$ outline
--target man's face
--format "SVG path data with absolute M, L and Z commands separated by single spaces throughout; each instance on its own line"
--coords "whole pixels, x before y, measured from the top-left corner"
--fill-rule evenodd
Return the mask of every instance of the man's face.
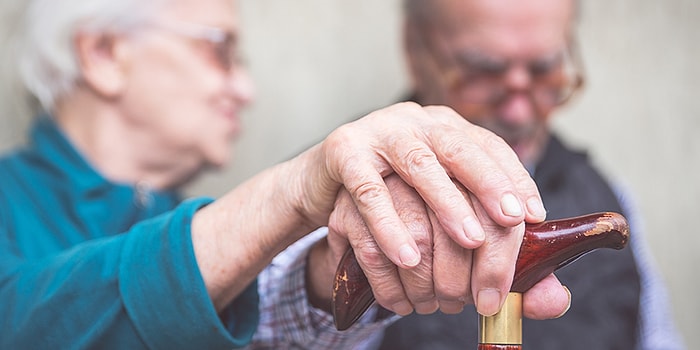
M 235 15 L 234 2 L 230 0 L 177 0 L 151 24 L 133 34 L 134 61 L 130 65 L 127 88 L 119 103 L 121 112 L 144 138 L 149 138 L 154 147 L 160 149 L 157 157 L 172 157 L 196 166 L 207 165 L 219 166 L 228 161 L 231 140 L 238 134 L 240 127 L 239 112 L 252 99 L 252 85 L 244 69 L 234 59 L 237 49 L 238 22 Z
M 577 77 L 568 45 L 568 35 L 573 13 L 572 1 L 553 0 L 435 0 L 438 20 L 409 33 L 408 56 L 420 102 L 428 104 L 446 104 L 471 121 L 492 130 L 507 141 L 526 164 L 536 160 L 547 138 L 547 121 L 550 114 L 573 90 L 573 81 Z

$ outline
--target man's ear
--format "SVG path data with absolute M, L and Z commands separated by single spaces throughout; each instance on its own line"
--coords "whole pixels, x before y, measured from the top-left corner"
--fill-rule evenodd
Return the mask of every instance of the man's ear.
M 90 33 L 79 33 L 76 37 L 74 42 L 76 49 L 81 79 L 84 84 L 85 84 L 97 94 L 107 98 L 113 98 L 121 94 L 126 84 L 126 63 L 124 59 L 124 41 L 119 37 L 112 34 L 100 33 L 96 34 Z

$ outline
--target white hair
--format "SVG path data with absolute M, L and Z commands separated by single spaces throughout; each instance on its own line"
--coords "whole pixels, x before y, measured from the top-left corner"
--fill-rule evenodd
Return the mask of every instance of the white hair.
M 57 100 L 72 90 L 80 77 L 79 65 L 74 45 L 75 35 L 80 32 L 92 32 L 127 33 L 152 20 L 163 6 L 172 0 L 31 0 L 27 5 L 24 19 L 18 43 L 18 63 L 22 82 L 27 91 L 35 97 L 46 111 L 52 111 Z

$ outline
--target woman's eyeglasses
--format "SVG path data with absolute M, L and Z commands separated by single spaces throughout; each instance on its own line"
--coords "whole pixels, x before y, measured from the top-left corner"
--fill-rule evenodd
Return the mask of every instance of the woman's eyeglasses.
M 217 65 L 224 71 L 229 72 L 241 64 L 241 60 L 238 50 L 238 43 L 236 34 L 220 28 L 188 22 L 178 21 L 160 21 L 153 24 L 154 27 L 164 30 L 176 35 L 182 36 L 201 43 L 209 47 L 211 51 L 212 57 Z

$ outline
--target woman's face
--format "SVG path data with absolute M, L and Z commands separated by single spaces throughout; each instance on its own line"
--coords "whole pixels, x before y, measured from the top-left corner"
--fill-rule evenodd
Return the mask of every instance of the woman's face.
M 122 115 L 141 137 L 151 139 L 145 144 L 151 144 L 160 151 L 156 153 L 163 157 L 170 157 L 202 167 L 208 165 L 221 166 L 228 160 L 231 142 L 240 131 L 240 111 L 252 100 L 252 84 L 244 68 L 235 60 L 238 48 L 238 25 L 233 0 L 176 0 L 150 24 L 141 29 L 129 38 L 131 59 L 128 66 L 124 92 L 115 103 Z

